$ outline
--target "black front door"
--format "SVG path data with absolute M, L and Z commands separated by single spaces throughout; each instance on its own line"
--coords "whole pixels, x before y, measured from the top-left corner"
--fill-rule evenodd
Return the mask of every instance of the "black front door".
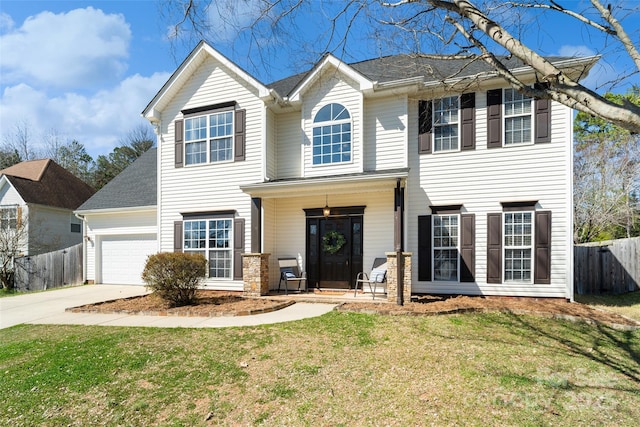
M 351 289 L 356 277 L 362 269 L 362 216 L 343 216 L 345 217 L 307 218 L 307 271 L 310 286 L 326 288 Z

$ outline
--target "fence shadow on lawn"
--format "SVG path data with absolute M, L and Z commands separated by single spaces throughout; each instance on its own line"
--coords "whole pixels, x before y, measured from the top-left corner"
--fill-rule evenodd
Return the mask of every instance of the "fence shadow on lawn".
M 579 332 L 577 324 L 572 322 L 564 325 L 558 321 L 558 325 L 563 328 L 572 328 L 571 333 L 561 334 L 556 335 L 550 330 L 539 328 L 529 321 L 526 316 L 521 316 L 513 314 L 508 314 L 511 320 L 522 328 L 533 332 L 554 342 L 556 347 L 563 347 L 569 349 L 573 354 L 590 359 L 618 372 L 634 382 L 640 384 L 640 345 L 635 345 L 639 350 L 633 349 L 632 340 L 638 342 L 638 331 L 616 331 L 604 325 L 599 324 L 591 325 L 585 323 Z M 602 349 L 611 347 L 619 349 L 625 353 L 634 363 L 623 363 Z M 627 390 L 638 394 L 640 389 Z M 585 344 L 591 343 L 590 348 Z M 602 342 L 603 336 L 607 340 Z M 625 337 L 620 340 L 619 336 Z

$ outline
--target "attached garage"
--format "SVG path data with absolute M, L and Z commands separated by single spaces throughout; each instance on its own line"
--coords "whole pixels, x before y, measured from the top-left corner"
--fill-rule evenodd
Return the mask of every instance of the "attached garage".
M 144 285 L 141 276 L 148 256 L 158 252 L 157 237 L 158 232 L 157 219 L 157 150 L 153 148 L 144 154 L 95 194 L 75 211 L 76 215 L 83 219 L 83 238 L 85 255 L 84 264 L 84 278 L 87 283 L 105 284 Z
M 155 234 L 141 234 L 139 235 L 125 235 L 105 236 L 101 238 L 101 256 L 100 262 L 102 277 L 101 283 L 108 284 L 130 284 L 141 285 L 145 283 L 142 280 L 141 275 L 143 270 L 148 256 L 157 252 L 157 239 Z

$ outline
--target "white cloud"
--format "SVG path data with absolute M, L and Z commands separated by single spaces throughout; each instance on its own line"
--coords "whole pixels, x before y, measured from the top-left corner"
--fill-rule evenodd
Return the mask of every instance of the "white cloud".
M 587 46 L 583 45 L 562 45 L 559 49 L 558 55 L 563 56 L 576 56 L 580 57 L 587 56 L 592 56 L 596 54 L 592 49 Z
M 52 98 L 45 92 L 24 84 L 7 87 L 0 98 L 0 115 L 3 125 L 1 130 L 4 136 L 11 131 L 11 124 L 25 122 L 33 127 L 31 134 L 40 138 L 52 129 L 67 139 L 75 139 L 84 144 L 87 150 L 94 158 L 101 154 L 108 154 L 129 131 L 141 123 L 147 123 L 139 114 L 169 77 L 170 73 L 156 73 L 149 77 L 144 77 L 137 74 L 127 78 L 108 90 L 102 90 L 90 95 L 84 95 L 72 92 L 68 92 Z
M 117 14 L 106 14 L 100 10 L 89 7 L 58 14 L 46 11 L 26 19 L 20 27 L 13 27 L 9 16 L 1 18 L 2 28 L 8 28 L 0 38 L 0 50 L 4 52 L 0 68 L 5 84 L 28 82 L 33 85 L 68 88 L 69 87 L 92 87 L 107 83 L 113 83 L 123 76 L 127 68 L 128 49 L 131 37 L 131 30 L 123 15 Z
M 602 57 L 593 67 L 588 74 L 588 76 L 580 83 L 587 87 L 598 92 L 602 92 L 611 89 L 612 82 L 616 82 L 621 74 L 619 70 L 612 64 L 607 63 L 606 58 Z M 588 46 L 580 45 L 564 45 L 559 48 L 558 54 L 561 56 L 576 56 L 581 57 L 598 55 L 595 51 Z
M 0 13 L 0 33 L 3 33 L 12 30 L 14 26 L 14 22 L 10 15 L 9 15 L 5 13 Z

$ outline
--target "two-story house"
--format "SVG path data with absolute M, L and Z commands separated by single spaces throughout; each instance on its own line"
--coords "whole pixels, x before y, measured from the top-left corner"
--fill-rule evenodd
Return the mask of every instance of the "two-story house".
M 439 60 L 400 55 L 347 64 L 328 53 L 309 71 L 265 86 L 203 41 L 191 53 L 142 112 L 155 127 L 158 136 L 157 221 L 157 250 L 200 252 L 210 261 L 206 287 L 241 291 L 243 284 L 242 253 L 269 253 L 270 288 L 278 287 L 278 257 L 295 257 L 307 273 L 310 288 L 352 288 L 357 272 L 369 270 L 373 260 L 399 248 L 411 254 L 411 292 L 416 293 L 488 294 L 572 298 L 572 110 L 558 103 L 527 98 L 511 88 L 482 62 Z M 597 58 L 557 58 L 549 59 L 574 78 L 585 76 Z M 538 77 L 529 68 L 509 59 L 510 70 L 535 84 Z

